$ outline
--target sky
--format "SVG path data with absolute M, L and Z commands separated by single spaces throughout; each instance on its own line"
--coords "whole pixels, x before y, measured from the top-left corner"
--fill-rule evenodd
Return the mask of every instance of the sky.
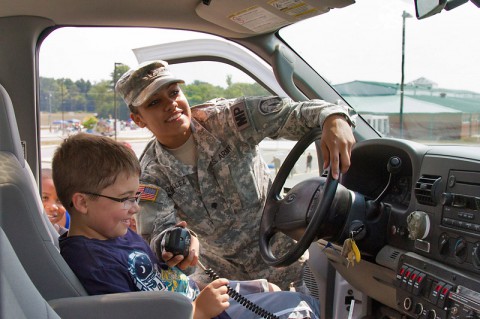
M 210 35 L 184 31 L 170 30 L 159 30 L 144 28 L 121 29 L 113 28 L 63 28 L 55 31 L 45 39 L 40 51 L 40 76 L 54 78 L 69 78 L 75 81 L 80 79 L 89 80 L 93 82 L 109 79 L 116 63 L 120 63 L 133 67 L 139 63 L 132 50 L 136 48 L 192 39 L 210 39 L 215 37 Z M 187 70 L 183 68 L 177 68 L 181 73 L 181 77 L 188 83 L 199 80 L 218 85 L 225 86 L 225 78 L 220 79 L 213 73 L 209 71 L 209 63 L 193 70 Z M 249 77 L 242 72 L 232 68 L 228 70 L 236 81 L 251 81 Z
M 415 9 L 413 0 L 357 0 L 355 4 L 339 10 L 333 10 L 317 21 L 310 19 L 288 29 L 289 35 L 294 47 L 302 47 L 300 54 L 329 81 L 335 84 L 356 80 L 363 80 L 398 83 L 401 81 L 402 39 L 403 10 L 412 15 L 412 18 L 405 19 L 405 83 L 423 77 L 438 83 L 439 87 L 455 89 L 467 89 L 480 92 L 480 61 L 477 56 L 480 51 L 480 8 L 469 2 L 450 11 L 445 11 L 427 18 L 419 20 L 415 17 Z M 318 35 L 318 41 L 305 41 L 301 34 L 314 32 Z
M 414 17 L 415 13 L 413 0 L 358 0 L 353 5 L 321 15 L 321 19 L 310 19 L 286 29 L 282 34 L 303 57 L 325 78 L 333 84 L 357 80 L 399 83 L 401 74 L 402 13 L 404 9 Z M 476 34 L 480 28 L 480 10 L 470 2 L 450 11 L 446 11 L 426 19 L 418 20 L 413 17 L 406 20 L 405 55 L 405 83 L 421 77 L 426 77 L 444 88 L 465 89 L 480 92 L 480 62 L 477 55 L 480 50 L 480 37 Z M 44 77 L 82 79 L 94 82 L 109 79 L 116 62 L 132 66 L 138 63 L 131 49 L 175 41 L 213 37 L 191 32 L 168 30 L 136 29 L 104 29 L 64 28 L 55 31 L 45 39 L 40 51 L 40 75 Z M 178 70 L 188 84 L 197 79 L 225 87 L 225 78 L 217 76 L 219 69 L 232 75 L 234 81 L 251 82 L 249 77 L 232 69 L 226 71 L 217 65 Z

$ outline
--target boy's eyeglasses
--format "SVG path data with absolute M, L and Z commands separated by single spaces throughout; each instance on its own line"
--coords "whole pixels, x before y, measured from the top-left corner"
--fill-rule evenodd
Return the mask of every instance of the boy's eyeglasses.
M 102 197 L 118 202 L 123 203 L 123 208 L 128 210 L 128 209 L 132 208 L 135 203 L 138 204 L 140 200 L 141 196 L 141 192 L 137 192 L 134 197 L 117 198 L 104 195 L 95 193 L 87 192 L 80 192 L 89 195 Z

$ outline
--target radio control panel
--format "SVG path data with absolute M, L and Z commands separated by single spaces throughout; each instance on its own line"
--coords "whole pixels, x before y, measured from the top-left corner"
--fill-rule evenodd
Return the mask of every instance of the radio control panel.
M 401 261 L 397 270 L 396 278 L 397 302 L 406 314 L 414 318 L 439 319 L 480 319 L 480 282 L 476 279 L 447 266 L 414 253 L 407 253 L 401 257 Z

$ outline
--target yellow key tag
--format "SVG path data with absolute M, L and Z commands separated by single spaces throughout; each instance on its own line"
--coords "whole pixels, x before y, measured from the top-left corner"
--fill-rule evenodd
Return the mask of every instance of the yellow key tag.
M 352 266 L 352 268 L 355 264 L 355 255 L 353 251 L 354 250 L 350 250 L 349 254 L 348 252 L 347 261 L 347 269 L 351 264 Z
M 349 253 L 352 251 L 352 242 L 351 238 L 347 238 L 344 242 L 343 246 L 342 247 L 341 255 L 345 258 L 348 258 Z
M 361 260 L 361 254 L 359 249 L 354 240 L 352 238 L 351 243 L 351 248 L 354 254 L 355 260 L 358 264 Z

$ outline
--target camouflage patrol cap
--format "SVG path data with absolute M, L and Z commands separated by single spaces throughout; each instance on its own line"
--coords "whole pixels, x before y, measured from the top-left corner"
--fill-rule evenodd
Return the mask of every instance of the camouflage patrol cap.
M 115 90 L 119 93 L 130 108 L 139 106 L 146 101 L 161 88 L 172 83 L 184 83 L 184 81 L 176 77 L 170 72 L 167 62 L 160 60 L 143 62 L 135 68 L 131 69 L 122 75 L 115 85 Z

